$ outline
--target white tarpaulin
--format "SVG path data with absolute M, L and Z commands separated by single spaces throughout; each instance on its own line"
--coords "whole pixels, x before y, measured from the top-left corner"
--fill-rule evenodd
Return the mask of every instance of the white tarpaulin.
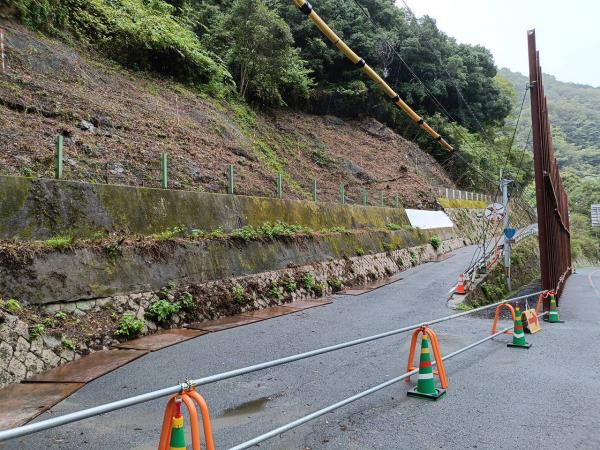
M 446 213 L 442 211 L 431 211 L 425 210 L 405 209 L 406 213 L 412 226 L 416 228 L 424 229 L 445 228 L 454 227 L 453 223 Z

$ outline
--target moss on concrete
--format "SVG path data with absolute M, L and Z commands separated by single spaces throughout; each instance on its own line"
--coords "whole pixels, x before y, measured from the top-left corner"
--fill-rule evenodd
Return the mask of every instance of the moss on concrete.
M 245 225 L 259 226 L 264 223 L 280 221 L 312 228 L 316 230 L 338 226 L 351 229 L 370 228 L 384 228 L 387 223 L 410 225 L 403 208 L 385 208 L 268 198 L 132 187 L 116 185 L 107 185 L 40 179 L 35 180 L 16 177 L 0 177 L 0 199 L 8 199 L 0 205 L 0 239 L 46 239 L 55 235 L 69 235 L 74 237 L 89 238 L 99 231 L 128 233 L 145 235 L 180 226 L 208 231 L 221 227 L 227 232 Z
M 455 199 L 441 198 L 436 199 L 440 205 L 444 208 L 456 208 L 479 209 L 485 209 L 487 205 L 484 201 L 468 200 Z

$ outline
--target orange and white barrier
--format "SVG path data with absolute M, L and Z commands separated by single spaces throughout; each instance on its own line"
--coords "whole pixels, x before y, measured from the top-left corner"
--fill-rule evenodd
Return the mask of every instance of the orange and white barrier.
M 192 450 L 201 450 L 199 423 L 196 405 L 200 408 L 206 447 L 207 450 L 215 450 L 208 407 L 206 402 L 202 396 L 192 386 L 178 394 L 174 395 L 168 401 L 165 410 L 158 450 L 169 450 L 171 440 L 172 424 L 172 418 L 176 410 L 176 400 L 180 399 L 187 409 L 189 414 L 192 440 Z
M 516 314 L 514 309 L 511 304 L 506 303 L 502 303 L 496 307 L 495 315 L 493 324 L 491 332 L 491 334 L 495 334 L 497 330 L 497 325 L 502 308 L 506 308 L 511 314 L 513 322 L 517 321 L 516 320 Z M 514 333 L 510 330 L 505 332 L 505 334 L 510 334 Z
M 420 334 L 428 336 L 431 343 L 431 348 L 433 352 L 437 368 L 432 373 L 439 376 L 440 384 L 443 389 L 448 389 L 448 384 L 446 374 L 441 354 L 437 337 L 434 331 L 427 326 L 423 326 L 415 330 L 412 335 L 407 367 L 407 372 L 410 372 L 419 368 L 413 364 L 414 363 L 417 341 Z M 410 377 L 407 377 L 405 381 L 410 383 Z

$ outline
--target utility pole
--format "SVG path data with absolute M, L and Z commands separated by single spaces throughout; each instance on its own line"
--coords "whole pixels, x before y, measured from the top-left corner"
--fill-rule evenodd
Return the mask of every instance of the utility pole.
M 509 292 L 512 290 L 511 275 L 511 247 L 510 242 L 511 238 L 508 237 L 506 233 L 504 235 L 504 263 L 506 271 L 507 277 L 507 285 Z M 504 215 L 503 223 L 504 227 L 504 230 L 508 230 L 509 226 L 509 208 L 508 185 L 514 181 L 502 178 L 501 181 L 501 186 L 503 199 Z

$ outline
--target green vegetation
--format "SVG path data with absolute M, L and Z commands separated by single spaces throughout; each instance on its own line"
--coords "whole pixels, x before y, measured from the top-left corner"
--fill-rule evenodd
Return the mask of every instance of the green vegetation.
M 269 290 L 268 295 L 271 299 L 278 301 L 284 298 L 284 291 L 283 287 L 278 286 L 274 283 Z
M 160 241 L 164 241 L 173 239 L 177 237 L 182 237 L 187 236 L 187 229 L 183 226 L 176 226 L 176 227 L 162 231 L 151 236 L 154 239 Z
M 437 235 L 431 237 L 430 243 L 434 249 L 434 250 L 438 250 L 442 244 L 442 239 Z
M 64 320 L 67 318 L 67 314 L 66 313 L 62 311 L 59 311 L 54 314 L 54 318 L 58 320 Z
M 297 287 L 297 283 L 293 279 L 289 279 L 291 280 L 286 281 L 284 285 L 285 288 L 288 293 L 292 293 L 292 292 L 296 291 Z
M 209 237 L 213 239 L 221 239 L 225 237 L 225 234 L 222 228 L 223 227 L 219 227 L 209 233 Z
M 235 302 L 241 305 L 245 302 L 245 293 L 243 287 L 237 285 L 232 288 L 232 295 Z
M 69 236 L 56 236 L 45 241 L 45 244 L 49 247 L 56 250 L 60 250 L 68 248 L 72 244 L 73 238 Z
M 315 280 L 313 275 L 309 273 L 303 273 L 301 276 L 301 282 L 303 286 L 307 291 L 311 291 L 315 286 Z
M 66 349 L 69 350 L 73 351 L 76 349 L 76 345 L 75 341 L 65 336 L 62 336 L 61 341 L 61 346 Z
M 12 298 L 5 301 L 1 299 L 0 300 L 0 308 L 4 309 L 10 313 L 15 314 L 22 309 L 22 307 L 20 303 L 15 299 Z
M 180 311 L 180 304 L 170 302 L 166 300 L 159 300 L 151 304 L 151 305 L 146 312 L 146 317 L 151 320 L 159 324 L 165 325 L 170 323 L 173 315 Z
M 313 292 L 318 296 L 323 296 L 326 291 L 327 287 L 326 284 L 322 283 L 316 283 L 313 288 Z
M 337 278 L 330 278 L 329 280 L 328 278 L 328 283 L 332 288 L 335 292 L 339 291 L 342 289 L 343 285 L 343 283 L 341 279 Z
M 322 114 L 356 117 L 367 112 L 411 139 L 419 128 L 381 94 L 377 87 L 349 62 L 291 2 L 250 0 L 3 0 L 14 6 L 21 21 L 29 27 L 85 47 L 91 47 L 133 70 L 151 71 L 182 81 L 198 91 L 220 98 L 226 97 L 236 105 L 242 99 L 258 107 L 287 105 L 291 108 Z M 322 0 L 316 8 L 323 19 L 384 77 L 412 107 L 462 151 L 463 157 L 481 167 L 484 177 L 470 170 L 464 178 L 466 165 L 462 160 L 451 163 L 450 171 L 466 187 L 484 186 L 501 165 L 514 117 L 510 116 L 515 94 L 512 84 L 497 76 L 491 53 L 483 47 L 460 44 L 439 30 L 434 20 L 428 17 L 416 18 L 389 0 L 373 0 L 359 4 L 349 0 Z M 254 135 L 258 153 L 265 156 L 273 170 L 283 171 L 285 164 L 263 136 Z M 457 122 L 438 115 L 440 109 L 396 56 L 397 52 Z M 450 157 L 423 133 L 416 138 L 420 144 L 443 163 Z M 335 163 L 322 147 L 311 150 L 315 163 L 325 168 Z M 241 121 L 252 127 L 251 117 L 242 113 Z M 515 169 L 519 162 L 511 157 L 508 169 Z M 375 24 L 364 18 L 362 7 Z M 482 135 L 491 136 L 492 145 Z
M 361 247 L 357 247 L 354 249 L 355 251 L 356 256 L 364 256 L 365 254 L 365 250 Z
M 395 231 L 402 230 L 402 226 L 398 224 L 393 223 L 389 223 L 385 225 L 388 230 Z
M 36 324 L 34 325 L 29 327 L 29 334 L 31 339 L 35 339 L 44 335 L 45 333 L 45 326 L 42 324 Z
M 144 327 L 144 320 L 136 319 L 131 313 L 125 313 L 120 319 L 116 330 L 114 334 L 121 337 L 126 338 L 131 338 L 136 336 L 140 334 Z
M 278 221 L 273 224 L 268 222 L 256 227 L 249 225 L 236 229 L 231 232 L 231 237 L 246 240 L 270 239 L 271 240 L 276 238 L 292 236 L 300 234 L 312 234 L 312 229 L 298 225 L 292 225 L 279 221 Z
M 178 299 L 178 303 L 180 306 L 181 310 L 188 312 L 193 312 L 196 306 L 196 304 L 193 297 L 189 292 L 185 291 L 180 294 Z
M 320 232 L 327 233 L 339 233 L 348 234 L 352 232 L 351 230 L 345 227 L 341 226 L 333 226 L 335 227 L 323 228 Z

